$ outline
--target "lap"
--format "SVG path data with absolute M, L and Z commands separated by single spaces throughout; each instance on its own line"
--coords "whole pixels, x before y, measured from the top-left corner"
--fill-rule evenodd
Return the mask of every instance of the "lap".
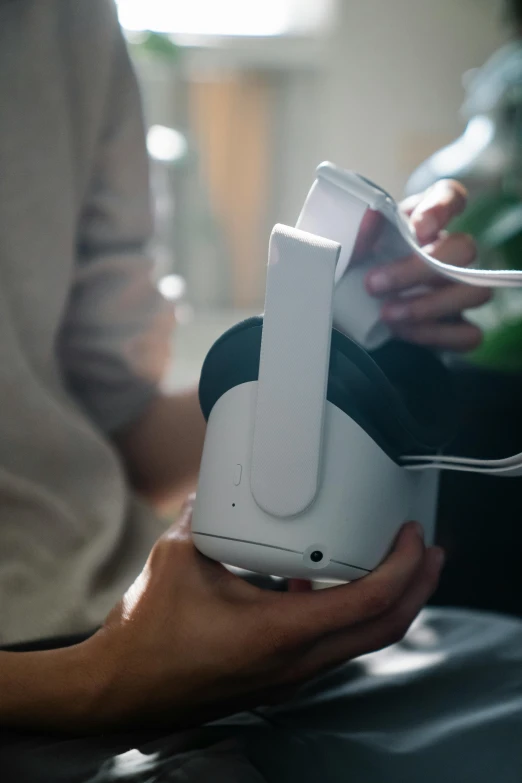
M 522 622 L 493 615 L 430 608 L 423 613 L 402 643 L 356 660 L 308 685 L 294 701 L 283 706 L 237 715 L 190 732 L 157 734 L 145 731 L 91 738 L 69 738 L 10 733 L 0 738 L 0 767 L 6 780 L 53 783 L 166 780 L 187 783 L 345 783 L 440 783 L 450 780 L 466 783 L 517 782 L 522 778 Z

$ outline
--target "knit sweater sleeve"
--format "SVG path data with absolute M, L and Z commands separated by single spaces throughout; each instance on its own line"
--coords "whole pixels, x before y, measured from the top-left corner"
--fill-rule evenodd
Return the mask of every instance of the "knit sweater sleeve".
M 99 12 L 104 28 L 103 40 L 112 47 L 100 127 L 87 186 L 78 221 L 77 259 L 68 307 L 60 337 L 61 364 L 72 391 L 94 421 L 106 432 L 116 432 L 138 417 L 154 394 L 167 362 L 173 325 L 173 310 L 160 294 L 153 280 L 153 265 L 146 251 L 152 231 L 149 197 L 149 177 L 143 118 L 137 83 L 111 0 L 89 0 L 90 14 Z M 107 25 L 112 27 L 107 36 Z

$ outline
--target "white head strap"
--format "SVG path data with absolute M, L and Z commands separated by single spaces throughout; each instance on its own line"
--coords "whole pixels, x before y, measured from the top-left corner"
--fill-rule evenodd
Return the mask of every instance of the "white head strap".
M 297 224 L 299 229 L 333 240 L 342 246 L 335 274 L 335 286 L 333 309 L 333 325 L 370 351 L 391 337 L 387 327 L 380 319 L 380 303 L 366 292 L 364 283 L 370 264 L 351 267 L 350 263 L 362 220 L 368 209 L 380 212 L 386 221 L 369 261 L 372 266 L 414 253 L 437 273 L 454 281 L 482 287 L 522 287 L 522 271 L 477 269 L 456 267 L 437 260 L 423 250 L 394 199 L 378 186 L 353 172 L 343 170 L 330 163 L 322 163 L 317 170 L 317 177 L 309 193 Z M 410 470 L 433 469 L 483 473 L 489 475 L 512 477 L 522 475 L 522 453 L 502 460 L 483 460 L 446 456 L 403 456 L 403 465 Z
M 364 282 L 369 268 L 414 253 L 437 273 L 455 281 L 483 287 L 522 287 L 522 271 L 463 268 L 444 263 L 430 256 L 420 245 L 398 205 L 390 195 L 373 183 L 350 171 L 343 170 L 330 163 L 322 163 L 317 170 L 317 177 L 309 193 L 297 223 L 297 228 L 339 242 L 342 248 L 335 276 L 336 288 L 334 299 L 334 326 L 370 351 L 385 342 L 390 336 L 388 329 L 380 319 L 380 303 L 366 292 Z M 352 255 L 363 217 L 368 209 L 380 212 L 386 221 L 385 226 L 367 263 L 351 266 Z
M 251 474 L 251 490 L 256 503 L 266 512 L 277 517 L 292 517 L 304 511 L 314 500 L 319 487 L 324 413 L 326 401 L 332 324 L 332 304 L 335 272 L 341 248 L 338 243 L 278 224 L 271 235 L 254 429 Z M 299 284 L 296 295 L 296 280 Z

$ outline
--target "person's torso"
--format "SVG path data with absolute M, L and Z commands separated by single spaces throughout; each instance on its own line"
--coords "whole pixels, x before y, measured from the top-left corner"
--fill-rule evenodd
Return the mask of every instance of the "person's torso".
M 130 500 L 120 462 L 104 436 L 97 431 L 68 391 L 56 350 L 71 289 L 77 255 L 77 228 L 86 191 L 96 174 L 95 154 L 102 123 L 111 63 L 111 48 L 96 14 L 89 14 L 89 3 L 64 3 L 59 0 L 3 0 L 0 11 L 0 643 L 31 637 L 83 630 L 96 624 L 135 574 L 160 526 L 148 509 L 128 510 Z

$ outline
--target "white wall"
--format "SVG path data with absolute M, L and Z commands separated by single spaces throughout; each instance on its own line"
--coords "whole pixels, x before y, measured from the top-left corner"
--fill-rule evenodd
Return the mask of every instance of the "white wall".
M 433 151 L 459 135 L 464 125 L 458 112 L 463 98 L 462 75 L 467 70 L 481 65 L 505 39 L 508 32 L 502 23 L 503 0 L 339 0 L 338 18 L 325 46 L 323 71 L 316 80 L 308 74 L 289 76 L 285 99 L 287 122 L 281 143 L 277 209 L 283 221 L 295 218 L 313 176 L 313 162 L 327 159 L 365 174 L 399 197 L 411 170 Z

